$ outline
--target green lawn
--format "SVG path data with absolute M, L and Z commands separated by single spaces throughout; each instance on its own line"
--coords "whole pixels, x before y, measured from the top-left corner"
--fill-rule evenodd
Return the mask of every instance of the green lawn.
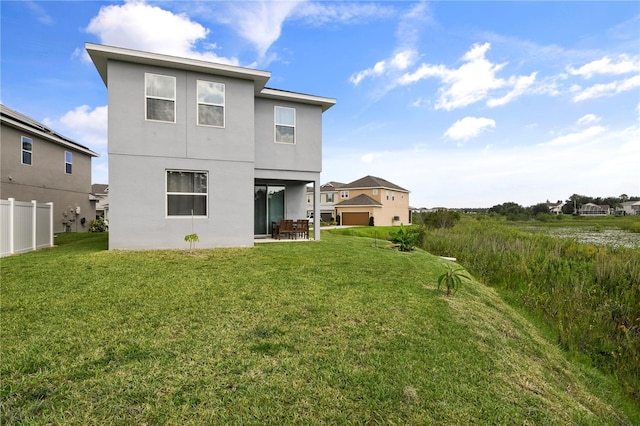
M 399 253 L 384 240 L 324 233 L 320 242 L 262 244 L 250 249 L 224 249 L 195 251 L 107 252 L 105 234 L 61 236 L 55 248 L 2 259 L 1 338 L 1 424 L 470 424 L 634 424 L 640 417 L 616 391 L 616 385 L 594 371 L 569 363 L 558 348 L 543 338 L 534 326 L 500 300 L 495 291 L 476 282 L 467 283 L 451 298 L 435 288 L 446 261 L 422 251 Z

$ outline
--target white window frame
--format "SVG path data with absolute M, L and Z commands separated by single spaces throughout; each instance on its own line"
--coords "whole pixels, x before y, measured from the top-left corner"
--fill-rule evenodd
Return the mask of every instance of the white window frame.
M 373 189 L 372 191 L 372 195 L 378 195 L 378 189 Z
M 197 116 L 196 120 L 198 126 L 212 127 L 217 128 L 225 128 L 226 122 L 226 87 L 224 83 L 217 82 L 205 80 L 196 80 L 196 110 Z M 217 85 L 222 86 L 222 92 L 223 100 L 221 104 L 208 102 L 200 101 L 199 90 L 199 83 L 204 83 L 213 84 Z M 222 115 L 222 125 L 214 125 L 212 124 L 200 123 L 199 117 L 200 118 L 199 110 L 201 105 L 222 107 L 223 112 Z
M 182 219 L 186 218 L 205 219 L 209 217 L 209 176 L 208 171 L 200 170 L 170 169 L 166 169 L 164 174 L 165 186 L 165 217 L 168 219 Z M 168 180 L 169 172 L 195 173 L 206 174 L 207 187 L 206 185 L 207 193 L 189 192 L 169 192 L 168 187 Z M 201 196 L 205 196 L 205 203 L 206 213 L 203 215 L 198 215 L 194 214 L 193 217 L 191 214 L 185 215 L 169 215 L 169 195 L 180 195 Z
M 67 174 L 71 175 L 72 174 L 73 164 L 73 153 L 69 151 L 65 151 L 65 158 L 64 156 L 65 164 L 65 174 Z M 68 170 L 70 171 L 67 171 L 67 166 L 69 166 Z M 69 157 L 66 156 L 68 155 Z
M 341 191 L 340 196 L 341 199 L 348 199 L 349 197 L 349 191 Z
M 145 73 L 144 93 L 145 97 L 144 107 L 145 111 L 145 120 L 148 121 L 163 123 L 176 123 L 176 77 L 174 76 L 160 74 L 150 73 Z M 170 98 L 158 96 L 151 96 L 147 94 L 147 82 L 149 76 L 154 76 L 158 77 L 169 78 L 173 80 L 173 98 Z M 148 99 L 168 100 L 173 102 L 173 121 L 165 120 L 161 120 L 149 118 L 147 104 Z
M 334 193 L 328 193 L 324 195 L 326 196 L 325 197 L 326 203 L 334 203 L 335 201 Z
M 30 138 L 22 135 L 21 140 L 21 164 L 31 166 L 33 162 L 33 139 Z M 27 151 L 24 147 L 24 143 L 28 141 L 31 145 L 31 149 Z M 29 163 L 25 163 L 24 160 L 25 156 L 24 155 L 25 153 L 29 153 L 30 155 L 29 159 Z
M 295 108 L 280 106 L 274 106 L 274 142 L 279 143 L 291 145 L 295 145 L 297 140 L 296 133 L 296 110 Z M 289 110 L 293 110 L 293 125 L 286 123 L 278 123 L 277 118 L 277 113 L 278 109 Z M 278 130 L 277 132 L 278 127 L 285 127 L 293 129 L 293 142 L 279 141 L 278 138 Z

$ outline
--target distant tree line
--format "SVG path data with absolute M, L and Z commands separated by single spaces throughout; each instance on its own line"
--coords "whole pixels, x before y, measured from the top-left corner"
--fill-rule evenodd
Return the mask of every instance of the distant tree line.
M 539 217 L 550 214 L 549 205 L 552 203 L 546 202 L 527 207 L 524 207 L 514 202 L 507 202 L 496 205 L 488 209 L 488 213 L 491 213 L 505 216 L 510 220 L 525 220 L 534 217 Z M 612 208 L 618 208 L 622 206 L 622 203 L 629 201 L 639 201 L 640 197 L 633 197 L 623 194 L 618 197 L 591 197 L 577 194 L 573 194 L 565 202 L 561 210 L 563 214 L 573 214 L 583 206 L 588 203 L 592 203 L 598 205 L 607 205 Z M 554 204 L 562 204 L 561 200 Z

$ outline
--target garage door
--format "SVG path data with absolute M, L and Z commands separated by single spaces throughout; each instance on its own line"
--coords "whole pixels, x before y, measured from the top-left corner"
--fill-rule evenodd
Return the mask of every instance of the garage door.
M 369 222 L 369 212 L 342 212 L 342 225 L 349 225 L 368 226 Z

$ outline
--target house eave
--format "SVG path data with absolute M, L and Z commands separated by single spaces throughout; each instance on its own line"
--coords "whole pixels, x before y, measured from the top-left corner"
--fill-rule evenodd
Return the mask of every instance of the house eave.
M 74 141 L 62 136 L 43 126 L 37 127 L 25 123 L 17 118 L 11 117 L 8 109 L 3 106 L 2 110 L 3 112 L 1 119 L 2 122 L 7 125 L 33 135 L 36 135 L 55 144 L 60 145 L 71 150 L 83 153 L 92 157 L 99 157 L 100 155 L 86 147 L 81 145 Z
M 186 70 L 208 74 L 212 74 L 253 81 L 255 85 L 255 93 L 260 92 L 271 76 L 271 72 L 196 59 L 179 57 L 110 46 L 96 44 L 87 42 L 85 48 L 97 69 L 105 85 L 108 85 L 107 64 L 109 60 L 120 61 L 155 66 Z
M 257 97 L 302 103 L 321 106 L 323 112 L 324 112 L 336 104 L 336 99 L 317 96 L 269 88 L 263 88 Z

